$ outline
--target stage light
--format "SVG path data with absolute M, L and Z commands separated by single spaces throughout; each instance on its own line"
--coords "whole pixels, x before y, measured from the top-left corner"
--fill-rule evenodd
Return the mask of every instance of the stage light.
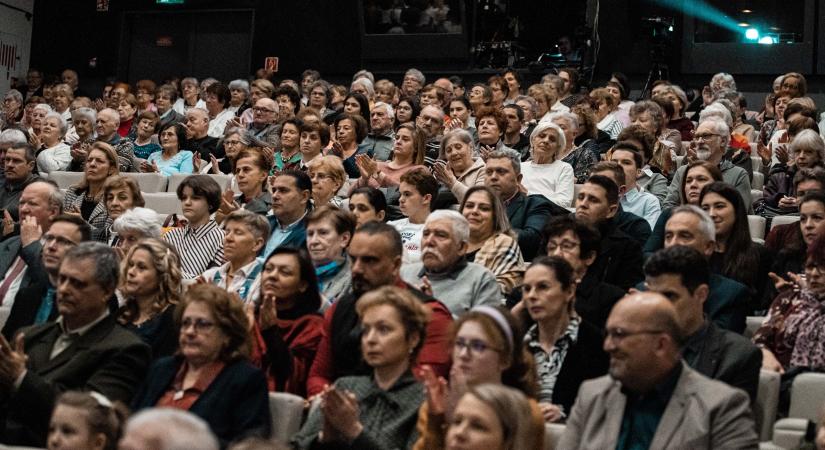
M 744 9 L 740 12 L 747 14 L 752 13 L 752 10 L 748 9 Z
M 737 26 L 742 27 L 747 27 L 751 25 L 748 23 L 742 22 L 737 24 L 739 25 Z
M 759 37 L 758 43 L 761 44 L 769 45 L 771 44 L 775 44 L 776 42 L 775 38 L 774 38 L 770 36 L 764 36 L 760 38 Z
M 745 35 L 746 39 L 755 41 L 759 39 L 759 31 L 754 28 L 750 28 L 745 31 Z

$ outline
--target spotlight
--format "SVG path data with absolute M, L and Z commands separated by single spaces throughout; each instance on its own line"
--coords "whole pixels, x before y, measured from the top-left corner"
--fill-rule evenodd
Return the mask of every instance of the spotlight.
M 765 45 L 775 44 L 776 42 L 775 38 L 774 38 L 770 36 L 764 36 L 758 39 L 758 44 L 767 44 Z
M 759 31 L 754 28 L 750 28 L 745 31 L 745 35 L 746 39 L 751 40 L 758 40 L 759 38 Z

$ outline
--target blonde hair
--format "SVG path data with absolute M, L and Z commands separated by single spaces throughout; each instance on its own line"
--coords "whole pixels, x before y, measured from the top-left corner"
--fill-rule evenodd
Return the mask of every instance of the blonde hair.
M 330 176 L 339 186 L 343 184 L 346 178 L 346 173 L 341 158 L 331 155 L 327 155 L 325 156 L 321 156 L 312 160 L 307 164 L 308 168 L 308 174 L 319 169 L 328 171 Z
M 156 274 L 158 286 L 157 293 L 152 308 L 153 315 L 163 311 L 168 307 L 179 304 L 182 296 L 182 281 L 181 260 L 176 250 L 164 241 L 153 238 L 148 238 L 140 241 L 131 247 L 121 264 L 121 287 L 125 284 L 129 268 L 128 263 L 138 250 L 146 250 L 150 255 L 150 259 Z M 117 320 L 122 324 L 129 323 L 139 316 L 138 307 L 133 297 L 127 297 Z
M 363 295 L 357 302 L 355 308 L 359 318 L 363 318 L 366 311 L 374 307 L 385 305 L 393 307 L 397 312 L 405 331 L 405 336 L 408 338 L 414 334 L 418 334 L 419 340 L 410 356 L 413 361 L 423 345 L 426 335 L 426 328 L 430 318 L 430 310 L 419 300 L 407 290 L 392 286 L 384 286 Z
M 488 383 L 470 387 L 465 396 L 470 395 L 488 406 L 495 412 L 502 429 L 503 448 L 510 450 L 532 450 L 542 448 L 544 441 L 544 424 L 534 418 L 533 407 L 527 398 L 521 391 L 504 385 Z

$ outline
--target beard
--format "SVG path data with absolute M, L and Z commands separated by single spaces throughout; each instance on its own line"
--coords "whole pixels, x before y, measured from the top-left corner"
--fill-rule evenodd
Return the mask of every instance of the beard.
M 712 152 L 708 149 L 697 149 L 696 152 L 697 159 L 703 161 L 708 161 L 711 156 Z

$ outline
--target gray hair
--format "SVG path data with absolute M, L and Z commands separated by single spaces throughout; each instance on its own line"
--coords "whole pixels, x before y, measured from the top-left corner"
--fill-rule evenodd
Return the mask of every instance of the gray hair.
M 16 147 L 24 145 L 28 143 L 25 134 L 21 130 L 13 128 L 8 128 L 0 133 L 0 146 L 7 145 L 11 147 Z
M 712 115 L 711 117 L 706 117 L 703 121 L 700 117 L 700 125 L 704 123 L 710 123 L 713 127 L 716 134 L 719 134 L 723 144 L 723 148 L 725 149 L 730 141 L 730 128 L 726 122 L 720 118 Z M 720 105 L 719 108 L 725 108 Z M 709 105 L 707 109 L 713 105 Z
M 419 70 L 415 68 L 409 68 L 405 73 L 405 77 L 408 76 L 412 76 L 416 78 L 422 86 L 425 84 L 426 79 L 423 73 Z
M 68 128 L 68 124 L 61 114 L 54 111 L 52 111 L 45 114 L 44 121 L 55 117 L 58 121 L 60 132 L 61 137 L 65 136 Z
M 95 124 L 97 117 L 97 112 L 94 108 L 82 107 L 75 110 L 71 113 L 72 119 L 75 123 L 79 118 L 84 118 L 90 121 L 90 123 Z
M 556 124 L 550 120 L 542 121 L 538 123 L 531 133 L 530 137 L 531 149 L 532 147 L 532 142 L 535 137 L 542 132 L 548 129 L 553 129 L 557 133 L 560 146 L 561 149 L 565 149 L 567 144 L 565 135 L 562 129 Z M 555 114 L 550 116 L 552 118 Z M 555 155 L 554 158 L 555 161 Z
M 267 220 L 264 216 L 245 209 L 239 209 L 232 212 L 225 217 L 223 221 L 224 229 L 229 222 L 236 222 L 245 225 L 256 239 L 258 238 L 263 239 L 264 243 L 268 240 L 270 233 L 270 226 Z
M 67 264 L 71 261 L 86 260 L 90 260 L 94 262 L 94 278 L 99 285 L 106 291 L 114 292 L 118 284 L 120 268 L 118 255 L 112 247 L 100 242 L 83 242 L 72 248 L 65 255 L 60 265 Z
M 522 101 L 527 102 L 530 106 L 530 111 L 534 119 L 538 112 L 538 105 L 535 99 L 529 96 L 524 95 L 520 95 L 515 98 L 515 103 Z
M 578 131 L 579 125 L 579 119 L 577 115 L 573 113 L 569 112 L 555 112 L 550 114 L 548 118 L 552 123 L 557 119 L 563 119 L 567 121 L 570 126 Z
M 182 90 L 183 85 L 186 84 L 193 84 L 200 89 L 200 85 L 198 79 L 194 77 L 186 77 L 181 80 L 180 85 Z
M 395 112 L 392 106 L 388 103 L 379 101 L 380 102 L 375 102 L 371 110 L 373 111 L 378 108 L 382 108 L 380 107 L 386 108 L 388 116 L 391 118 L 395 117 Z
M 62 214 L 64 210 L 63 204 L 64 202 L 64 195 L 55 181 L 50 179 L 40 178 L 31 182 L 27 187 L 31 186 L 37 183 L 42 183 L 49 186 L 49 191 L 47 200 L 50 207 L 54 207 L 57 208 L 58 212 Z M 26 148 L 26 156 L 27 162 L 32 162 L 36 160 L 36 156 L 32 147 L 27 145 L 23 148 Z
M 446 209 L 438 209 L 429 214 L 425 222 L 425 226 L 433 221 L 442 220 L 450 220 L 452 225 L 453 233 L 453 239 L 459 242 L 469 242 L 469 224 L 466 218 L 462 214 L 457 211 Z
M 710 242 L 715 242 L 716 236 L 715 226 L 713 220 L 706 211 L 695 205 L 682 205 L 675 208 L 672 213 L 671 218 L 680 213 L 684 213 L 693 215 L 699 219 L 699 232 Z
M 32 112 L 33 111 L 40 109 L 44 110 L 47 113 L 52 112 L 53 108 L 49 105 L 45 103 L 39 103 L 32 108 Z
M 375 78 L 372 72 L 369 71 L 365 69 L 361 69 L 353 75 L 353 79 L 352 77 L 353 82 L 357 81 L 359 79 L 366 79 L 370 81 L 370 82 L 374 84 L 375 82 Z
M 253 137 L 249 130 L 239 127 L 227 127 L 222 138 L 222 141 L 228 137 L 234 134 L 238 134 L 240 142 L 244 145 L 247 146 L 251 145 Z
M 10 89 L 5 95 L 4 98 L 11 98 L 15 99 L 18 103 L 23 103 L 23 97 L 19 90 L 14 89 Z
M 444 134 L 440 142 L 440 148 L 442 153 L 444 153 L 445 149 L 449 142 L 454 140 L 458 140 L 473 147 L 473 139 L 471 134 L 466 130 L 461 128 L 457 128 L 451 130 Z
M 790 145 L 789 149 L 790 153 L 796 153 L 801 149 L 806 148 L 815 150 L 818 154 L 820 162 L 821 163 L 825 162 L 825 142 L 820 135 L 815 131 L 810 129 L 806 129 L 799 132 L 794 138 Z
M 699 124 L 711 118 L 717 118 L 725 122 L 725 123 L 730 129 L 733 125 L 733 118 L 731 113 L 727 106 L 723 104 L 718 100 L 703 109 L 699 117 Z
M 711 87 L 716 83 L 714 82 L 719 82 L 725 87 L 732 90 L 736 91 L 737 89 L 735 81 L 733 76 L 728 73 L 721 72 L 714 75 L 711 80 Z
M 688 102 L 686 94 L 682 88 L 675 84 L 667 85 L 666 91 L 674 94 L 679 100 L 682 105 L 682 113 L 684 113 L 684 109 L 688 106 Z
M 543 84 L 552 84 L 557 91 L 557 93 L 561 93 L 564 89 L 564 79 L 559 76 L 555 74 L 547 74 L 542 77 L 541 82 Z M 548 105 L 549 107 L 553 105 Z
M 502 149 L 493 151 L 488 155 L 487 160 L 494 159 L 507 159 L 509 160 L 514 171 L 517 175 L 521 173 L 520 168 L 521 156 L 518 152 L 513 149 L 507 148 L 502 148 Z
M 136 429 L 152 430 L 155 441 L 151 444 L 160 445 L 156 450 L 186 450 L 194 448 L 205 450 L 219 450 L 219 445 L 217 439 L 206 422 L 201 418 L 190 412 L 178 409 L 168 408 L 149 408 L 135 414 L 128 421 L 125 427 L 125 434 Z
M 97 113 L 97 117 L 104 116 L 102 115 L 107 115 L 111 117 L 112 119 L 117 120 L 118 124 L 120 123 L 120 117 L 118 113 L 115 109 L 109 108 L 104 108 Z
M 244 92 L 248 98 L 250 94 L 250 86 L 248 81 L 243 79 L 237 79 L 230 82 L 228 86 L 228 90 L 240 90 Z
M 143 237 L 150 238 L 160 238 L 161 228 L 157 221 L 157 213 L 151 209 L 140 207 L 136 207 L 126 211 L 113 222 L 112 228 L 115 232 L 120 233 L 129 231 L 140 233 Z
M 355 85 L 362 85 L 367 92 L 369 98 L 374 97 L 375 92 L 373 83 L 367 78 L 358 78 L 352 82 L 350 88 L 350 92 Z

